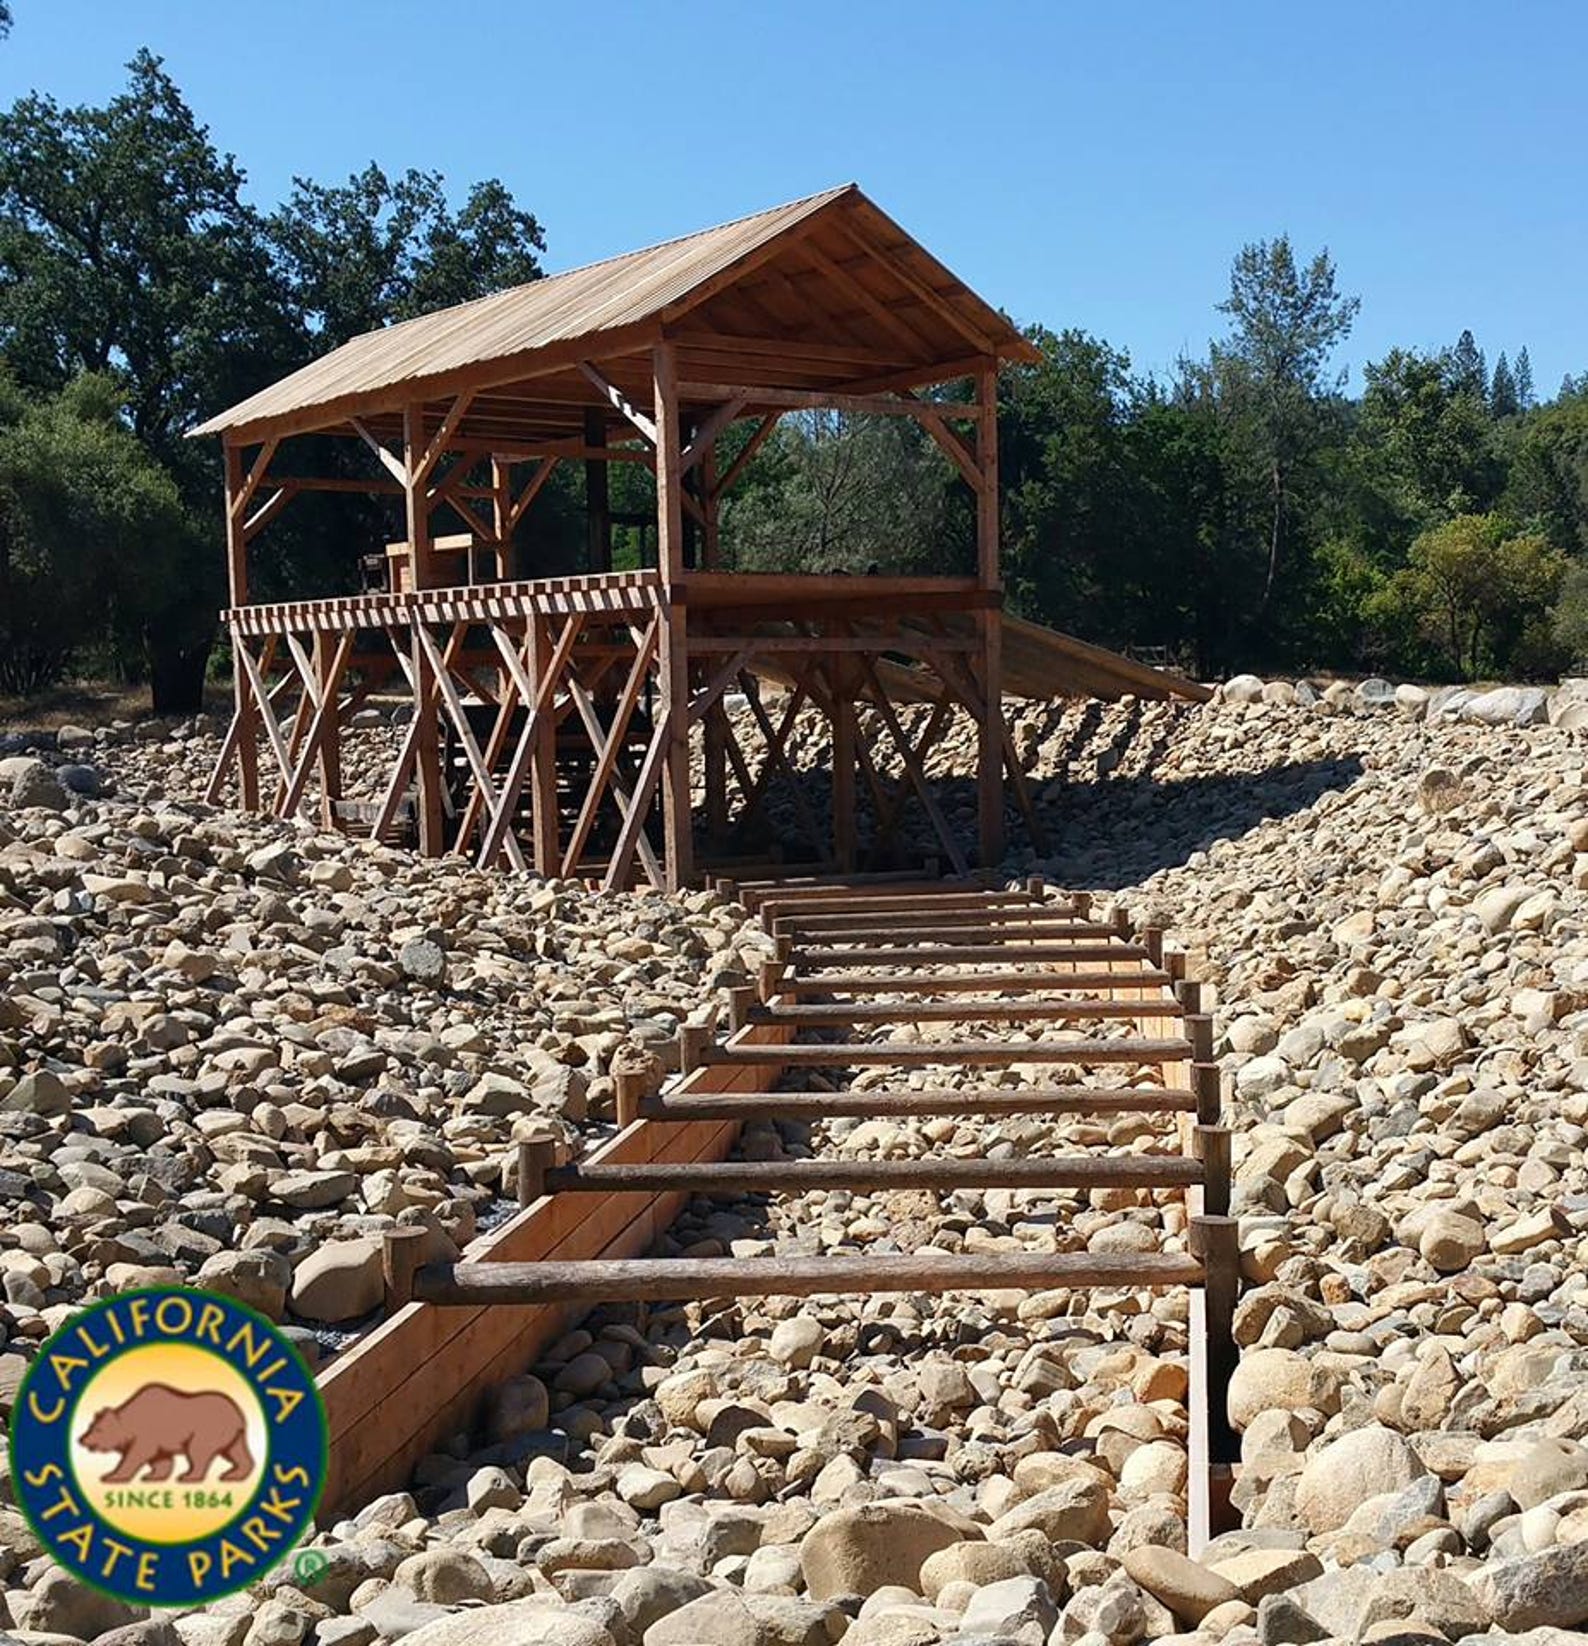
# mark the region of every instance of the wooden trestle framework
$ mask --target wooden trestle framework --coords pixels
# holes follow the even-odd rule
[[[813,862],[851,871],[863,854],[855,805],[863,784],[883,843],[906,803],[922,807],[943,860],[958,870],[1003,856],[1006,772],[1016,801],[1030,811],[1002,712],[996,386],[1000,361],[1033,357],[1018,333],[851,187],[360,338],[194,431],[224,436],[235,706],[209,795],[236,791],[244,807],[387,835],[405,825],[421,851],[628,886],[638,876],[674,889],[754,835],[772,788],[783,779]],[[975,569],[961,576],[740,575],[720,568],[720,502],[782,416],[819,410],[913,418],[938,445],[975,499]],[[295,496],[360,488],[401,502],[406,536],[387,548],[385,588],[331,599],[250,604],[249,553]],[[585,575],[532,577],[534,504],[561,463],[584,464],[589,553]],[[924,774],[925,745],[959,709],[977,725],[977,841],[959,840]],[[403,697],[409,710],[381,792],[352,805],[342,786],[343,740],[350,716],[372,694]],[[636,463],[655,475],[655,566],[614,572],[608,465]],[[802,705],[826,715],[833,748],[826,818],[806,795],[788,756],[789,732]],[[307,435],[341,437],[373,464],[368,480],[306,474],[291,442]],[[900,660],[937,701],[922,737],[909,737],[884,682]],[[749,426],[720,467],[718,446],[739,422]],[[931,398],[931,385],[970,383],[970,396]]]

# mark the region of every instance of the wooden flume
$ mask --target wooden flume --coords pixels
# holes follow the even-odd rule
[[[785,956],[765,972],[763,1000],[734,999],[738,1028],[724,1040],[698,1022],[680,1032],[681,1080],[670,1089],[650,1092],[628,1075],[619,1082],[620,1141],[645,1145],[619,1160],[554,1161],[550,1144],[521,1144],[517,1174],[524,1219],[578,1205],[613,1205],[638,1198],[678,1205],[689,1196],[903,1191],[949,1193],[992,1188],[1073,1192],[1124,1189],[1185,1198],[1188,1236],[1184,1248],[1137,1254],[1097,1254],[1066,1242],[1061,1222],[1058,1250],[1003,1254],[884,1253],[721,1260],[584,1256],[411,1265],[400,1256],[387,1261],[392,1310],[490,1311],[557,1304],[906,1291],[931,1294],[1017,1288],[1192,1289],[1192,1541],[1205,1541],[1226,1498],[1237,1451],[1221,1398],[1234,1364],[1233,1313],[1239,1286],[1239,1256],[1230,1206],[1230,1132],[1220,1123],[1218,1070],[1209,1057],[1199,989],[1177,990],[1181,958],[1109,921],[1107,944],[1077,937],[1069,949],[1088,958],[1071,973],[1045,954],[1043,976],[1085,975],[1109,1012],[1095,1030],[1050,1044],[1013,1038],[1012,1028],[1046,1021],[1042,994],[980,1001],[955,992],[951,1002],[990,1033],[978,1040],[798,1042],[794,1035],[840,1022],[856,1031],[931,1022],[941,1001],[868,994],[868,981],[887,982],[889,966],[909,966],[928,997],[933,975],[919,954],[936,949],[929,890],[912,897],[923,916],[922,949],[895,948],[849,979],[844,1000],[823,1001],[819,1023],[794,1016],[783,986],[801,976],[826,934],[806,936],[798,888],[734,887],[785,940]],[[825,1156],[767,1162],[726,1161],[719,1153],[673,1155],[664,1142],[716,1124],[724,1150],[743,1120],[818,1120],[844,1115],[1000,1115],[1165,1115],[1170,1129],[1152,1140],[1098,1151],[994,1160],[953,1155],[893,1160]],[[775,1077],[811,1061],[835,1069],[937,1067],[949,1077],[942,1087],[779,1092]],[[990,1086],[954,1081],[959,1071],[1047,1061],[1076,1069],[1130,1070],[1125,1082]],[[1001,960],[989,960],[986,983],[1003,992],[1024,967],[1017,922],[1009,921]],[[1014,908],[1007,894],[960,889],[939,893],[959,911],[985,896],[988,908]],[[1078,913],[1030,883],[1015,894],[1036,914]],[[871,889],[859,883],[838,898],[859,924],[872,922]],[[1184,1033],[1153,1039],[1131,1031],[1145,1020],[1177,1019]],[[1092,956],[1099,947],[1113,958],[1102,969]],[[827,886],[810,903],[836,901]]]

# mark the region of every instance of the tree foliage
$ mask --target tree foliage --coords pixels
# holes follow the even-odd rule
[[[126,426],[117,384],[105,376],[83,375],[48,400],[29,401],[9,383],[0,384],[0,689],[15,693],[36,690],[57,680],[73,657],[88,647],[133,647],[150,612],[158,608],[162,588],[185,557],[190,526],[173,479]]]
[[[539,274],[540,226],[494,179],[476,184],[454,212],[437,175],[411,172],[392,182],[374,165],[338,188],[298,182],[289,201],[266,217],[243,200],[244,173],[233,157],[219,153],[158,58],[144,50],[129,64],[127,88],[103,106],[63,107],[47,94],[31,93],[0,114],[0,352],[19,385],[39,397],[59,393],[85,373],[115,380],[126,426],[150,458],[167,472],[194,527],[170,539],[182,556],[155,588],[139,646],[119,635],[113,652],[133,676],[149,675],[157,709],[196,709],[224,589],[219,457],[214,442],[187,442],[184,432],[207,413],[242,398],[354,333]],[[349,542],[372,534],[373,512],[363,499],[317,498],[295,505],[260,569],[262,589],[288,594],[347,564]]]
[[[1419,535],[1411,546],[1406,564],[1376,598],[1390,616],[1410,617],[1420,635],[1458,676],[1475,679],[1501,657],[1514,655],[1525,638],[1547,620],[1568,566],[1565,557],[1540,534],[1519,532],[1501,516],[1462,514]]]

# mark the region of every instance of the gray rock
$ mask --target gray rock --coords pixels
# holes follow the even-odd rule
[[[427,939],[415,939],[404,944],[398,958],[401,969],[412,980],[437,987],[444,982],[447,971],[446,955],[440,944]]]

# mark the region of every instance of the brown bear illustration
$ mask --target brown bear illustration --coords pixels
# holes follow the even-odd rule
[[[102,1484],[131,1482],[141,1474],[151,1483],[169,1479],[176,1456],[185,1456],[189,1467],[177,1478],[184,1483],[203,1483],[216,1457],[225,1457],[229,1466],[220,1478],[223,1483],[245,1480],[253,1473],[254,1461],[248,1447],[244,1414],[232,1398],[221,1392],[191,1393],[153,1382],[140,1388],[118,1407],[101,1409],[79,1441],[86,1450],[121,1453],[113,1469],[102,1477]]]

